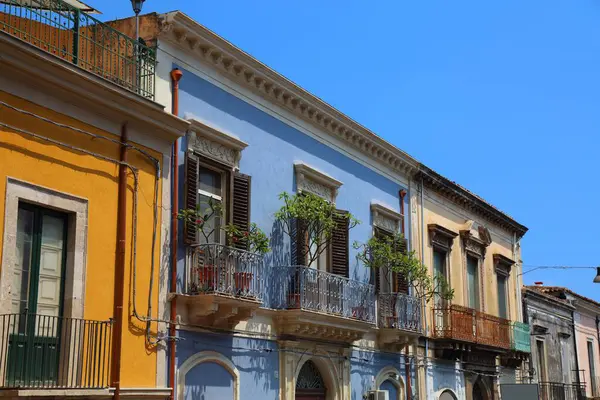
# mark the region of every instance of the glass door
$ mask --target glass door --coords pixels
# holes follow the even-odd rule
[[[54,386],[58,378],[59,350],[64,284],[64,273],[66,257],[66,215],[50,210],[23,203],[19,205],[17,229],[16,252],[17,256],[14,267],[13,286],[11,302],[11,316],[8,322],[10,333],[7,366],[7,382],[9,386]]]

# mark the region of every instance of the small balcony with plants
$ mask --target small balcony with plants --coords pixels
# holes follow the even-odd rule
[[[0,34],[8,35],[53,56],[150,100],[154,100],[155,86],[155,70],[157,62],[155,49],[148,47],[143,43],[120,32],[90,15],[96,11],[91,8],[81,8],[83,3],[60,0],[0,0]]]
[[[184,319],[190,322],[220,327],[232,327],[238,322],[250,318],[254,312],[262,303],[265,290],[264,262],[263,258],[268,249],[268,237],[254,224],[250,224],[249,229],[243,229],[232,224],[220,228],[216,222],[222,213],[219,205],[210,203],[205,207],[180,211],[179,216],[187,224],[193,224],[198,229],[200,242],[187,247],[185,275],[185,283],[182,293],[174,294],[178,299],[178,308],[185,308],[179,312]],[[214,238],[226,237],[227,245],[214,242]]]
[[[289,265],[277,265],[269,269],[270,296],[269,307],[276,310],[275,321],[279,332],[290,337],[310,337],[330,341],[350,343],[358,339],[375,326],[375,291],[373,285],[349,277],[349,231],[359,223],[349,212],[337,210],[332,203],[316,195],[305,193],[290,195],[283,193],[279,197],[285,203],[275,215],[278,224],[291,245],[291,261]]]
[[[413,251],[407,251],[407,243],[402,234],[398,232],[385,234],[377,234],[372,237],[364,244],[355,243],[354,247],[359,250],[358,257],[362,264],[374,271],[375,280],[379,285],[379,292],[377,296],[377,317],[378,337],[380,345],[402,346],[417,339],[422,333],[422,309],[424,302],[433,297],[451,299],[454,292],[448,288],[444,279],[440,277],[435,278],[430,275],[427,268],[418,258]],[[392,285],[384,285],[385,281]]]

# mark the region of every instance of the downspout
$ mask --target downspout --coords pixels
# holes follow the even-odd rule
[[[127,212],[127,168],[126,164],[127,160],[127,123],[123,123],[121,130],[121,137],[120,160],[118,182],[118,197],[116,251],[115,273],[113,315],[115,320],[113,333],[111,358],[112,362],[111,375],[111,385],[114,389],[114,399],[119,400],[120,396],[121,349],[122,345],[123,321],[124,284],[125,268],[126,234]]]
[[[578,398],[580,398],[580,393],[581,387],[580,376],[579,359],[579,355],[577,345],[577,340],[575,324],[575,312],[573,309],[571,313],[572,317],[572,327],[574,343],[575,360],[576,368],[576,376],[577,388]]]
[[[173,294],[177,292],[178,230],[178,215],[179,199],[178,192],[179,188],[178,163],[178,151],[179,153],[178,139],[173,143],[172,170],[172,200],[171,209],[172,213],[171,218],[171,268],[170,291]],[[168,379],[172,389],[170,399],[175,400],[175,381],[176,343],[174,339],[176,335],[176,297],[172,297],[170,304],[170,316],[169,335],[170,339],[169,346],[169,375]],[[172,81],[172,114],[178,117],[179,111],[179,82],[183,74],[179,69],[175,68],[170,73]]]
[[[412,389],[410,369],[409,348],[410,347],[406,346],[405,355],[405,369],[406,381],[407,395],[407,399],[412,399]],[[401,232],[404,237],[405,235],[405,222],[404,217],[405,213],[404,200],[407,193],[406,190],[403,189],[399,191],[400,207],[400,212],[403,217],[401,228]]]

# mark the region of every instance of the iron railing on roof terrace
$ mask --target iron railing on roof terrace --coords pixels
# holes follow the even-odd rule
[[[53,55],[148,99],[154,100],[155,82],[156,54],[155,50],[124,34],[84,12],[61,0],[2,0],[0,4],[0,31],[17,38]]]

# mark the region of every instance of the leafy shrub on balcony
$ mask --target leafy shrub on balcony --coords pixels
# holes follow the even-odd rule
[[[428,269],[416,256],[414,251],[407,252],[402,244],[404,238],[402,234],[398,233],[393,235],[372,236],[364,245],[356,241],[353,245],[355,249],[359,250],[357,257],[366,267],[373,268],[386,268],[391,271],[402,275],[413,288],[415,297],[421,298],[428,302],[433,296],[447,300],[453,299],[454,290],[449,287],[445,278],[439,275],[434,277],[430,275]]]

